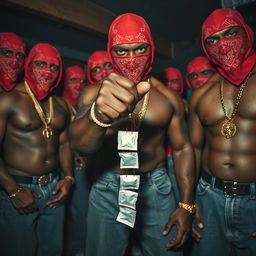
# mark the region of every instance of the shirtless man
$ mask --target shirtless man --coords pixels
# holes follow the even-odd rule
[[[26,53],[26,49],[24,41],[20,37],[15,34],[11,32],[1,32],[0,35],[0,88],[0,92],[5,91],[11,91],[16,84],[19,74],[23,70],[25,61]]]
[[[3,92],[0,96],[0,116],[1,120],[0,129],[1,150],[0,193],[0,246],[2,255],[42,256],[61,255],[63,242],[64,201],[74,180],[72,170],[72,156],[67,134],[69,119],[68,109],[63,102],[49,96],[52,91],[59,83],[62,73],[61,58],[58,52],[53,46],[46,44],[37,44],[31,50],[25,64],[25,82],[20,83],[9,93]],[[65,178],[60,181],[60,166],[65,174]]]
[[[88,198],[90,186],[88,179],[87,163],[86,158],[75,154],[74,161],[74,176],[76,181],[71,193],[67,206],[67,216],[66,220],[67,224],[67,235],[66,252],[65,256],[76,255],[84,255],[85,240],[86,222],[86,217],[88,205]],[[85,87],[85,82],[86,78],[84,69],[79,66],[75,65],[67,68],[64,73],[63,90],[62,95],[69,108],[70,112],[70,116],[71,122],[75,118],[77,111],[78,99],[82,89]]]
[[[256,107],[255,103],[256,91],[255,87],[256,81],[256,70],[255,66],[256,56],[253,48],[253,33],[238,11],[228,8],[215,10],[205,21],[202,28],[202,43],[205,54],[216,65],[218,73],[202,87],[193,92],[190,104],[191,109],[190,122],[191,139],[196,152],[197,173],[200,177],[196,193],[196,201],[200,209],[201,219],[197,216],[198,225],[194,234],[197,241],[193,247],[193,255],[216,255],[220,256],[235,255],[256,255],[256,220],[255,216],[256,208],[256,139],[255,135],[256,119]]]
[[[152,67],[154,55],[154,46],[148,25],[143,18],[135,14],[127,13],[116,18],[110,27],[108,41],[108,52],[110,60],[116,73],[111,73],[108,77],[97,84],[87,87],[81,97],[81,104],[77,117],[71,124],[71,140],[74,149],[78,152],[89,155],[96,153],[93,170],[98,176],[92,187],[89,198],[87,241],[86,255],[103,256],[124,255],[136,216],[135,228],[138,232],[139,241],[144,254],[155,255],[182,255],[181,251],[168,250],[168,247],[179,247],[184,244],[190,230],[191,214],[194,208],[193,190],[194,184],[194,155],[187,134],[186,125],[184,119],[184,108],[181,100],[177,93],[167,88],[158,89],[150,86],[150,82],[145,82]],[[168,133],[173,150],[175,167],[181,193],[181,199],[180,208],[176,209],[171,183],[166,171],[165,164],[166,156],[164,142],[166,133]],[[136,151],[128,155],[128,162],[121,151],[117,151],[117,132],[129,130],[139,131],[138,146],[139,168],[136,168]],[[121,206],[122,198],[117,199],[121,188],[126,188],[127,184],[125,180],[127,175],[123,174],[129,174],[129,178],[133,177],[137,181],[135,174],[139,175],[140,179],[139,189],[135,189],[137,182],[130,184],[135,191],[130,191],[129,195],[138,195],[138,201],[135,208],[134,201],[128,199],[126,203],[133,205],[129,208]],[[125,169],[121,169],[119,153],[122,157],[121,164]],[[172,227],[177,226],[177,234]],[[129,137],[131,133],[123,133]],[[126,167],[131,166],[132,170]]]

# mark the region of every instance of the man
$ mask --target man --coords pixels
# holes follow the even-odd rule
[[[98,176],[92,186],[89,198],[87,233],[86,255],[123,255],[127,246],[130,234],[134,225],[139,237],[143,253],[147,255],[181,255],[179,251],[169,251],[167,247],[180,247],[185,241],[189,232],[189,227],[193,205],[194,168],[193,153],[187,135],[182,101],[176,92],[172,91],[165,87],[160,89],[150,86],[150,82],[145,82],[152,67],[154,55],[154,46],[148,25],[143,18],[134,14],[129,13],[118,16],[113,22],[110,27],[108,39],[108,55],[115,71],[99,83],[86,88],[81,98],[80,108],[77,116],[71,125],[71,139],[74,149],[78,152],[89,155],[96,153],[93,170]],[[166,133],[168,133],[173,150],[175,166],[181,193],[180,208],[176,209],[170,181],[166,172],[165,163],[166,156],[164,142]],[[123,151],[123,142],[129,149],[136,148],[136,138],[138,134],[138,149],[128,153]],[[177,233],[171,228],[177,226]],[[134,203],[138,195],[138,204]],[[121,149],[117,149],[118,141]],[[119,135],[121,140],[116,141]],[[126,204],[122,201],[127,198]],[[130,191],[127,187],[134,188]],[[123,204],[131,206],[120,206]],[[170,135],[175,133],[175,137]]]
[[[165,85],[169,88],[171,88],[178,92],[178,94],[182,95],[184,89],[182,75],[180,71],[176,68],[168,67],[169,68],[165,68],[162,73],[162,78],[164,82]]]
[[[187,67],[187,71],[186,80],[187,84],[192,91],[204,85],[216,72],[215,68],[212,65],[206,56],[198,56],[188,63]]]
[[[94,84],[99,81],[106,77],[106,76],[112,72],[113,72],[112,64],[110,62],[106,51],[96,51],[91,55],[89,56],[88,61],[87,74],[89,83],[92,84]]]
[[[62,71],[61,58],[58,52],[53,46],[46,44],[37,44],[31,50],[25,64],[25,71],[24,82],[20,83],[9,93],[2,92],[0,96],[0,113],[1,117],[0,134],[2,148],[1,152],[0,193],[0,246],[2,255],[42,256],[49,255],[61,255],[63,242],[64,201],[74,180],[72,170],[72,155],[69,145],[67,130],[69,122],[68,110],[62,102],[50,96],[51,92],[60,82]],[[65,174],[64,179],[60,180],[60,166]]]
[[[164,83],[167,87],[177,91],[178,94],[181,95],[185,108],[185,112],[187,113],[188,112],[187,107],[187,102],[182,96],[184,89],[183,80],[182,75],[179,69],[170,67],[163,69],[162,76],[162,78]],[[173,161],[172,155],[172,151],[171,147],[169,143],[167,143],[167,147],[166,151],[167,155],[167,166],[168,171],[173,187],[173,191],[177,202],[179,202],[179,190],[175,175]]]
[[[238,11],[228,8],[215,10],[205,21],[202,28],[202,43],[204,51],[208,58],[216,65],[218,73],[218,79],[210,79],[205,85],[194,92],[191,99],[191,118],[190,125],[191,137],[195,150],[197,161],[197,171],[201,176],[196,194],[196,201],[200,209],[201,217],[197,216],[198,225],[194,234],[198,242],[194,244],[193,255],[244,255],[256,255],[256,221],[255,217],[256,205],[255,201],[256,175],[255,167],[256,163],[255,122],[256,109],[255,104],[256,91],[255,86],[256,81],[255,72],[256,55],[253,49],[253,33]]]
[[[76,155],[74,159],[75,166],[74,175],[76,182],[72,190],[72,191],[68,206],[67,231],[67,246],[66,255],[83,255],[84,251],[85,241],[86,219],[87,209],[87,205],[89,190],[89,185],[86,168],[86,158]],[[79,66],[75,65],[68,67],[65,71],[64,76],[63,87],[63,91],[62,95],[68,106],[70,111],[71,121],[75,118],[77,112],[78,98],[80,93],[82,89],[85,85],[85,78],[86,80],[85,71]]]
[[[0,92],[5,91],[9,91],[13,89],[17,82],[18,76],[23,69],[25,60],[26,53],[26,49],[25,44],[21,38],[15,34],[10,32],[1,32],[0,35],[0,83],[1,87],[0,88]]]

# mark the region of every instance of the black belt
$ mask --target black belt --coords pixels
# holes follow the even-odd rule
[[[41,186],[45,186],[50,182],[51,182],[53,178],[60,174],[59,170],[51,172],[50,173],[38,176],[31,176],[19,175],[11,174],[12,178],[19,184],[33,184]]]
[[[251,193],[251,186],[250,186],[252,183],[242,183],[233,181],[229,181],[223,180],[219,178],[215,177],[214,187],[219,189],[223,191],[224,193],[224,194],[232,196],[241,195],[250,195]],[[201,173],[201,177],[207,182],[210,184],[212,184],[213,176],[203,171]],[[256,183],[253,183],[255,185],[256,188]]]

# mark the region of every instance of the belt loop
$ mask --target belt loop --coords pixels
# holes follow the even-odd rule
[[[256,193],[256,188],[255,190],[256,183],[250,183],[250,199],[256,199],[256,194],[255,191]]]

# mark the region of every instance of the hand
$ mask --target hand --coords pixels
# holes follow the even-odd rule
[[[200,209],[196,203],[196,212],[194,217],[198,227],[200,228],[198,229],[203,229],[203,223],[201,219],[200,210]],[[192,225],[192,237],[198,242],[201,237],[201,235],[195,228],[193,222]]]
[[[176,237],[172,238],[170,242],[166,245],[166,247],[171,248],[173,247],[178,248],[182,246],[185,242],[187,239],[190,232],[191,223],[192,215],[186,210],[181,208],[177,208],[172,214],[169,219],[162,234],[167,235],[170,231],[173,225],[176,225],[177,229],[177,233]]]
[[[59,191],[61,192],[59,196],[56,198],[47,202],[46,205],[47,205],[51,208],[56,208],[63,204],[64,204],[65,201],[69,193],[70,189],[72,185],[71,180],[65,179],[63,179],[59,181],[55,187],[52,193],[52,195],[56,195]]]
[[[256,237],[256,232],[253,232],[252,235],[255,239]]]
[[[111,73],[107,78],[103,80],[102,84],[95,102],[95,114],[98,120],[104,123],[110,123],[115,120],[121,117],[127,116],[131,112],[132,112],[138,102],[150,88],[150,84],[147,82],[140,82],[139,84],[135,85],[133,81],[129,79],[114,73]]]
[[[22,187],[22,189],[20,192],[16,193],[16,195],[15,197],[11,199],[11,201],[13,205],[20,214],[26,214],[31,213],[38,210],[38,207],[35,200],[36,199],[41,197],[40,195],[36,193],[30,188]]]

